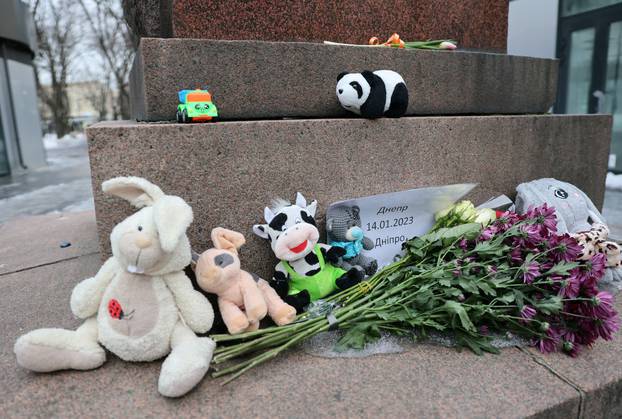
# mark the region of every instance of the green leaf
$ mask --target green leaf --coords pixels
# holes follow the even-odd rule
[[[499,250],[492,242],[488,241],[484,241],[476,244],[474,251],[477,253],[486,253],[495,252]]]
[[[427,241],[428,243],[440,241],[447,242],[452,242],[463,237],[468,239],[472,239],[478,236],[482,228],[481,224],[477,223],[471,223],[467,224],[464,224],[449,228],[442,228],[422,236],[421,239]]]
[[[555,314],[559,312],[562,308],[562,298],[559,296],[554,296],[535,302],[534,304],[537,310],[538,310],[545,314]]]
[[[513,292],[505,294],[501,297],[500,297],[497,299],[508,304],[514,302],[516,297],[514,293]]]
[[[358,324],[347,330],[344,336],[342,336],[335,346],[335,350],[338,352],[342,352],[348,349],[363,349],[366,344],[374,342],[380,338],[380,331],[377,325],[369,322],[366,323]]]
[[[456,336],[457,340],[460,345],[465,346],[472,350],[475,354],[479,355],[483,355],[483,352],[487,352],[491,353],[496,354],[500,353],[499,349],[493,347],[490,343],[490,338],[483,336],[474,336],[463,332],[457,331]]]
[[[459,286],[462,288],[466,291],[475,294],[479,294],[479,291],[477,286],[475,282],[472,278],[466,277],[459,277],[458,282]]]
[[[445,302],[443,307],[446,312],[450,314],[453,314],[458,316],[461,324],[464,329],[470,331],[474,331],[476,330],[467,313],[463,306],[459,302],[449,300]]]
[[[463,293],[461,290],[452,287],[445,290],[444,291],[445,295],[448,297],[457,297],[464,294]]]
[[[497,294],[496,292],[487,282],[483,281],[477,281],[477,286],[486,294],[490,296],[496,296]]]
[[[571,270],[579,266],[579,263],[575,262],[560,262],[544,273],[544,275],[555,274],[566,274]]]
[[[444,287],[450,287],[452,284],[452,282],[450,278],[442,278],[438,280],[439,285],[443,286]]]

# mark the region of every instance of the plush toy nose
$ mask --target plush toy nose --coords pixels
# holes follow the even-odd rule
[[[150,238],[145,235],[138,235],[140,236],[136,237],[134,241],[137,247],[141,249],[144,249],[150,246],[151,246],[152,242]]]
[[[343,89],[338,89],[338,93],[341,94],[343,93]]]

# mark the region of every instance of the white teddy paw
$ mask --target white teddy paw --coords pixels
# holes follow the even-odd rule
[[[97,368],[105,362],[106,356],[104,349],[95,341],[89,339],[85,336],[73,331],[55,328],[33,330],[22,336],[15,342],[14,349],[18,364],[24,368],[37,372],[48,372],[68,369],[83,370],[88,370]]]
[[[158,390],[163,396],[170,397],[178,397],[182,396],[194,388],[206,374],[208,370],[216,344],[214,341],[208,338],[198,338],[183,343],[175,347],[163,363],[158,384]]]

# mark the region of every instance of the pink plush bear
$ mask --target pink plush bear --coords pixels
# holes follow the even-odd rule
[[[207,250],[198,258],[196,269],[197,282],[202,289],[218,296],[218,303],[221,314],[230,334],[235,334],[258,329],[260,320],[269,314],[277,325],[283,325],[291,323],[295,319],[296,310],[281,299],[273,288],[264,280],[241,269],[237,251],[245,242],[245,237],[240,233],[218,227],[212,230],[211,237],[215,247]]]

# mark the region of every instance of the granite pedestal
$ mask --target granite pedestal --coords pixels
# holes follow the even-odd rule
[[[365,43],[371,36],[386,37],[397,31],[405,40],[440,39],[454,38],[461,47],[491,50],[502,52],[506,51],[508,5],[507,1],[491,0],[462,0],[458,2],[449,2],[445,0],[393,0],[390,4],[373,0],[289,0],[285,2],[278,0],[138,0],[123,0],[125,16],[134,33],[139,37],[165,37],[239,40],[243,39],[320,42],[327,40],[355,43]]]
[[[580,116],[544,115],[534,116],[411,117],[373,120],[354,119],[224,122],[197,124],[149,124],[130,122],[108,122],[96,124],[87,130],[99,236],[103,256],[109,253],[108,237],[112,227],[134,210],[120,199],[103,196],[100,184],[109,177],[126,175],[142,176],[161,186],[165,192],[183,197],[194,208],[195,220],[189,231],[192,245],[199,252],[210,246],[209,233],[213,227],[222,226],[242,232],[247,238],[247,245],[242,248],[241,259],[244,267],[265,277],[272,275],[274,264],[268,244],[252,235],[252,224],[262,221],[263,208],[277,197],[293,199],[298,190],[308,198],[318,200],[320,222],[328,204],[338,200],[419,187],[471,182],[481,184],[469,197],[479,202],[500,194],[512,195],[518,183],[544,177],[553,177],[576,184],[590,196],[597,206],[602,205],[611,126],[611,116],[590,115]]]
[[[401,50],[393,48],[377,48],[301,43],[142,38],[131,74],[131,101],[133,118],[144,121],[174,120],[178,102],[178,90],[207,86],[213,96],[221,120],[239,120],[296,117],[316,118],[351,115],[340,106],[335,93],[337,75],[344,71],[391,69],[402,75],[409,89],[408,115],[499,114],[544,113],[550,109],[555,100],[558,69],[557,60],[457,51]]]

